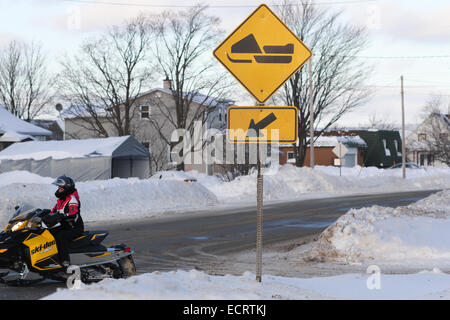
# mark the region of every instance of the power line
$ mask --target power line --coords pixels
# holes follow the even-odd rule
[[[361,59],[445,59],[450,58],[450,55],[438,55],[436,56],[431,55],[427,56],[344,56],[352,58],[350,57]]]
[[[163,8],[189,8],[196,7],[196,5],[178,5],[156,4],[134,3],[113,2],[105,1],[83,0],[64,0],[62,1],[69,2],[88,4],[96,4],[117,6],[140,7]],[[376,2],[379,0],[350,0],[346,1],[345,0],[341,1],[335,1],[313,2],[309,5],[337,5],[356,4],[372,2]],[[207,5],[207,7],[212,8],[248,8],[257,7],[254,5]],[[300,5],[297,3],[293,4],[271,4],[272,7],[278,7],[291,6]]]

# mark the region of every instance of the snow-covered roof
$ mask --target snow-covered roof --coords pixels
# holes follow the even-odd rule
[[[208,96],[198,93],[183,92],[183,94],[188,98],[192,97],[192,101],[205,106],[214,107],[222,106],[225,107],[235,102],[229,99],[219,99],[215,97]],[[64,119],[76,118],[81,117],[91,117],[91,115],[86,111],[84,107],[72,105],[61,113],[61,117]],[[137,96],[137,100],[147,95],[157,92],[162,92],[168,95],[172,95],[172,90],[163,88],[155,88],[148,91],[142,93]],[[110,107],[94,106],[93,108],[95,109],[97,114],[104,117],[108,116],[107,112],[106,110]]]
[[[340,143],[344,144],[345,146],[352,147],[357,147],[355,148],[362,147],[364,148],[368,146],[367,145],[365,141],[361,138],[358,136],[321,136],[314,141],[314,146],[321,147],[333,147]]]
[[[12,131],[6,131],[0,138],[0,142],[20,142],[28,139],[32,140],[36,140],[35,139],[33,136],[29,135],[20,134],[16,132]]]
[[[335,147],[339,143],[341,143],[348,147],[355,148],[368,148],[366,143],[359,135],[353,136],[323,136],[318,137],[314,142],[314,147]],[[280,147],[292,147],[292,144],[280,144]],[[297,144],[298,146],[298,141]]]
[[[221,105],[234,103],[234,101],[229,99],[219,99],[215,97],[205,95],[197,92],[198,93],[187,92],[183,92],[184,96],[191,98],[192,96],[192,101],[193,101],[199,104],[202,104],[207,106],[214,107]],[[169,95],[173,94],[171,89],[161,88],[157,88],[150,90],[139,95],[139,97],[142,97],[151,93],[159,91],[165,93]]]
[[[86,109],[86,107],[77,105],[72,105],[62,111],[61,114],[61,118],[64,119],[70,119],[82,117],[92,117],[92,116]],[[95,106],[91,107],[99,117],[105,117],[108,115],[105,109],[105,107],[99,106]],[[61,123],[58,123],[62,129],[64,132],[64,125],[61,125]]]
[[[74,158],[96,156],[111,156],[114,151],[131,136],[123,136],[121,137],[114,137],[95,139],[71,140],[45,141],[35,141],[16,143],[8,147],[0,152],[0,159],[9,159],[13,160],[30,159],[41,160],[50,157],[57,159]]]
[[[37,126],[25,121],[20,119],[12,114],[2,106],[0,104],[0,133],[11,132],[15,132],[20,134],[38,136],[48,136],[52,135],[52,132],[43,128]]]

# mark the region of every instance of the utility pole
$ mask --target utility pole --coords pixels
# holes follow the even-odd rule
[[[311,58],[308,64],[309,68],[309,96],[310,118],[310,168],[314,168],[315,163],[314,146],[314,116],[313,95],[313,91],[312,70],[312,60]]]
[[[401,77],[401,98],[402,118],[402,176],[404,180],[406,177],[406,164],[405,166],[406,160],[406,155],[405,136],[405,123],[404,104],[404,93],[403,74]]]

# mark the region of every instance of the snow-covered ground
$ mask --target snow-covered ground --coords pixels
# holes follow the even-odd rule
[[[294,256],[305,261],[368,265],[374,265],[381,269],[381,274],[354,273],[328,277],[305,278],[264,275],[262,283],[257,283],[253,274],[247,272],[241,275],[212,276],[197,270],[144,274],[121,280],[106,280],[90,286],[82,285],[79,290],[61,290],[46,298],[51,299],[100,299],[335,299],[403,299],[450,298],[450,276],[440,271],[450,267],[450,242],[447,231],[450,227],[450,169],[429,168],[425,170],[408,169],[406,181],[401,178],[401,170],[382,170],[374,168],[343,168],[341,177],[337,167],[298,168],[288,165],[265,173],[264,192],[265,201],[298,199],[304,197],[357,193],[394,192],[411,190],[440,189],[444,190],[412,205],[395,209],[376,206],[349,211],[323,232],[317,241],[304,248],[297,248],[273,258],[279,262]],[[225,205],[238,205],[255,201],[256,178],[254,174],[226,182],[219,178],[192,172],[179,175],[196,177],[197,182],[185,182],[181,179],[117,179],[76,183],[82,200],[83,217],[86,221],[93,222],[149,217]],[[0,173],[0,223],[5,223],[11,213],[13,207],[24,200],[38,207],[49,208],[55,202],[53,179],[37,176],[27,172]],[[382,274],[385,265],[416,266],[425,271],[412,274]]]
[[[450,190],[444,190],[414,204],[396,209],[373,206],[374,207],[351,210],[324,231],[316,242],[311,245],[304,259],[339,262],[343,264],[354,263],[365,263],[368,267],[366,273],[352,273],[335,276],[306,278],[277,276],[264,274],[262,283],[257,282],[254,275],[249,272],[239,275],[214,276],[195,270],[187,271],[155,272],[118,280],[105,280],[97,284],[83,285],[76,289],[61,289],[45,299],[155,299],[186,300],[223,299],[229,300],[284,299],[450,299],[450,275],[441,271],[440,267],[450,267],[450,241],[448,235],[450,224]],[[410,274],[383,274],[384,267],[389,264],[408,266],[416,265],[422,267],[422,271]],[[297,248],[285,254],[272,255],[272,259],[287,265],[289,257],[305,255],[304,248]]]
[[[264,200],[281,200],[297,198],[309,194],[330,194],[359,193],[388,192],[448,188],[450,187],[450,168],[406,169],[406,179],[402,179],[402,169],[380,169],[373,167],[363,168],[359,167],[347,168],[342,168],[341,177],[338,167],[317,166],[313,169],[306,167],[300,168],[290,165],[285,165],[275,169],[267,169],[264,176]],[[217,177],[201,175],[194,172],[187,173],[195,176],[198,180],[202,184],[216,195],[220,201],[226,202],[239,200],[246,201],[252,201],[256,196],[256,174],[238,177],[231,182],[223,183]]]
[[[184,173],[180,172],[172,178],[140,180],[136,179],[115,179],[100,181],[79,182],[77,186],[82,203],[84,221],[96,222],[159,216],[170,213],[201,209],[224,204],[231,205],[254,203],[256,196],[256,174],[239,177],[229,182],[215,176],[209,176],[195,172]],[[343,168],[341,177],[339,174],[339,169],[335,167],[298,168],[290,165],[286,165],[276,169],[267,169],[264,179],[264,201],[296,199],[341,194],[416,190],[446,188],[450,188],[450,169],[430,168],[426,170],[408,169],[406,181],[401,178],[401,170],[369,168]],[[53,179],[36,175],[25,171],[15,171],[0,174],[0,224],[6,223],[16,205],[25,202],[41,208],[49,208],[55,203]],[[187,175],[196,178],[198,182],[184,182],[182,178]]]
[[[450,275],[442,273],[439,269],[425,270],[416,274],[401,275],[369,274],[348,274],[331,277],[307,278],[297,278],[263,275],[262,283],[256,282],[254,274],[247,272],[240,276],[231,275],[219,276],[210,275],[196,270],[186,271],[181,270],[163,273],[155,272],[136,276],[126,279],[113,280],[108,279],[96,284],[88,285],[81,284],[78,289],[61,289],[43,299],[52,300],[85,299],[131,300],[135,299],[144,300],[154,299],[159,300],[266,300],[276,299],[280,300],[321,299],[450,299]]]
[[[256,175],[241,176],[228,183],[219,177],[192,172],[184,173],[180,172],[171,178],[140,180],[136,178],[81,182],[76,184],[81,198],[83,219],[87,222],[97,222],[160,216],[176,212],[194,211],[220,205],[230,205],[253,204],[256,198]],[[267,169],[264,178],[264,201],[290,200],[303,198],[355,193],[392,192],[399,191],[450,188],[450,169],[430,168],[426,170],[407,169],[407,179],[401,179],[401,170],[369,168],[342,168],[342,176],[339,176],[339,169],[335,167],[298,168],[290,165],[286,165],[276,169]],[[0,174],[0,224],[6,223],[16,205],[25,202],[41,208],[50,208],[55,202],[55,186],[51,185],[53,178],[43,177],[24,171],[15,171]],[[195,177],[198,182],[183,182],[185,176]]]

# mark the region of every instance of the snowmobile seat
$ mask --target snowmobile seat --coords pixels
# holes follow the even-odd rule
[[[106,252],[107,250],[107,248],[105,246],[101,245],[87,245],[89,246],[84,246],[75,248],[69,247],[68,249],[68,253],[71,254],[80,253],[84,253],[89,255],[89,253],[96,255],[98,255],[99,252]]]
[[[104,231],[86,231],[81,236],[76,238],[72,240],[72,242],[69,246],[69,248],[77,248],[89,246],[98,246],[106,237],[109,233],[110,232]]]

